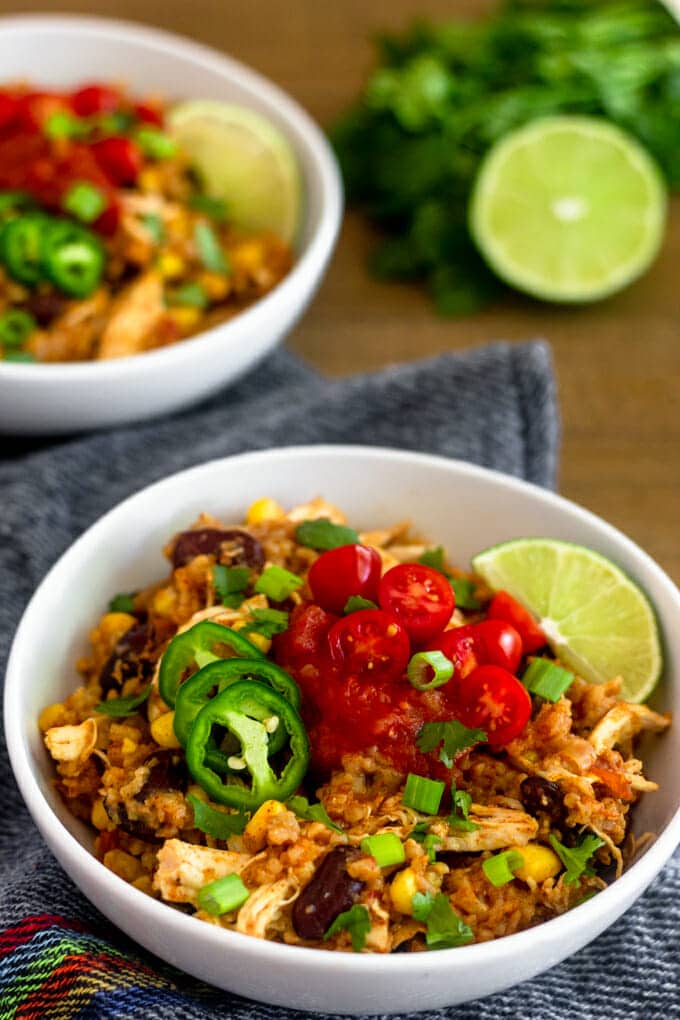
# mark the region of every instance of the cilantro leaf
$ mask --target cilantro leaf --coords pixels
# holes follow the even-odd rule
[[[359,610],[368,609],[374,609],[378,608],[375,602],[372,601],[361,596],[350,596],[345,604],[343,611],[344,614],[348,614]]]
[[[151,691],[152,685],[148,684],[143,690],[136,694],[112,699],[102,702],[95,707],[96,712],[117,718],[121,718],[134,715],[139,707],[147,700]]]
[[[478,828],[477,824],[469,820],[469,811],[472,800],[471,795],[466,791],[456,789],[455,783],[452,783],[451,789],[452,803],[452,810],[448,820],[449,827],[464,831],[473,831]]]
[[[285,632],[288,628],[289,614],[284,611],[272,609],[253,609],[250,613],[250,618],[244,630],[245,635],[256,633],[268,638],[271,638],[277,634]]]
[[[550,843],[565,867],[564,880],[565,884],[577,884],[582,875],[594,875],[594,869],[587,864],[589,860],[598,848],[604,845],[604,841],[600,838],[591,834],[586,836],[578,846],[571,848],[565,846],[551,833]]]
[[[354,529],[344,526],[335,524],[325,517],[302,522],[297,528],[295,534],[296,541],[300,544],[318,550],[329,550],[344,545],[359,543],[359,535]]]
[[[487,735],[485,731],[480,729],[471,729],[465,726],[457,720],[425,723],[417,735],[416,742],[419,749],[425,753],[435,750],[440,744],[439,758],[447,767],[451,767],[456,755],[480,742],[486,741]]]
[[[456,606],[461,609],[479,609],[481,604],[474,596],[475,583],[467,578],[455,578],[444,568],[444,549],[441,545],[427,550],[419,557],[418,562],[434,569],[446,576],[455,594]]]
[[[349,932],[353,951],[358,953],[364,948],[367,935],[371,927],[370,917],[366,907],[355,903],[350,909],[339,914],[324,934],[324,941],[329,939],[340,931],[345,930]]]
[[[436,847],[443,843],[442,839],[435,834],[429,832],[429,823],[425,821],[417,824],[409,834],[409,838],[413,839],[424,847],[430,862],[434,862],[436,858]]]
[[[288,807],[300,818],[304,820],[321,822],[329,828],[340,833],[344,831],[330,819],[325,809],[321,803],[310,804],[307,798],[300,796],[293,796],[286,802]]]
[[[429,949],[440,949],[457,947],[469,943],[474,937],[472,930],[455,912],[452,908],[448,897],[441,892],[435,896],[431,893],[415,893],[412,902],[412,913],[414,918],[426,924],[426,943]]]
[[[419,563],[430,567],[442,573],[446,573],[444,566],[444,549],[442,545],[425,550],[418,559]]]
[[[191,805],[194,816],[194,827],[217,839],[226,840],[232,835],[242,833],[248,820],[245,812],[229,813],[218,810],[205,803],[189,792],[187,799]]]
[[[109,611],[113,612],[133,614],[135,608],[132,594],[119,593],[113,598],[111,600],[109,604]]]

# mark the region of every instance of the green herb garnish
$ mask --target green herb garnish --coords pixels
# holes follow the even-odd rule
[[[408,838],[410,838],[422,845],[426,852],[430,862],[434,862],[436,858],[436,848],[443,843],[441,838],[435,834],[429,832],[429,824],[426,820],[417,824],[409,834]]]
[[[223,605],[232,608],[238,608],[244,599],[243,593],[248,585],[250,577],[250,571],[244,567],[230,567],[220,564],[215,564],[212,568],[212,577],[215,590]]]
[[[348,597],[342,612],[346,615],[356,611],[367,609],[374,609],[378,608],[375,602],[357,595]]]
[[[250,613],[250,618],[244,632],[245,634],[254,633],[259,634],[267,638],[271,638],[277,634],[285,632],[288,628],[289,614],[283,611],[272,609],[253,609]]]
[[[329,828],[342,834],[343,830],[332,821],[321,803],[310,804],[307,798],[300,796],[295,796],[288,799],[287,806],[302,820],[321,822]]]
[[[451,828],[463,831],[473,831],[478,828],[477,824],[469,819],[469,812],[472,801],[471,795],[466,791],[457,789],[455,783],[451,783],[452,810],[448,818],[448,823]]]
[[[355,903],[350,909],[339,914],[324,934],[324,941],[329,939],[340,931],[345,929],[350,935],[353,952],[359,952],[364,948],[367,935],[371,927],[370,917],[366,907]]]
[[[359,535],[354,529],[336,524],[325,518],[303,521],[297,528],[295,533],[296,541],[300,544],[318,550],[329,550],[345,545],[359,543]]]
[[[210,271],[223,274],[228,272],[229,268],[225,254],[213,229],[207,222],[197,222],[194,231],[194,238],[201,262],[206,269]]]
[[[478,743],[485,741],[487,737],[486,731],[479,729],[471,729],[465,726],[457,720],[425,723],[417,734],[416,743],[419,749],[426,754],[440,746],[439,758],[446,766],[450,768],[456,755]]]
[[[150,684],[137,694],[112,699],[102,702],[95,707],[96,712],[117,718],[127,717],[135,714],[137,710],[148,698],[151,691],[152,685]]]
[[[200,800],[194,794],[188,793],[187,799],[191,805],[194,816],[194,827],[217,839],[226,840],[233,835],[240,835],[244,830],[248,817],[245,812],[229,813],[218,810]]]
[[[571,848],[564,846],[552,833],[549,838],[552,846],[565,867],[564,880],[565,884],[577,884],[582,875],[592,876],[595,872],[593,868],[589,866],[588,862],[597,849],[605,844],[602,839],[593,835],[586,835],[583,840],[578,846]]]
[[[473,939],[473,933],[469,926],[458,916],[452,908],[448,897],[442,893],[436,894],[419,892],[414,894],[412,904],[413,917],[417,920],[426,923],[426,943],[429,949],[440,949],[449,948],[465,945]]]
[[[108,608],[110,612],[133,614],[135,610],[133,594],[119,593],[110,600]]]
[[[303,579],[289,571],[277,565],[271,565],[265,569],[256,582],[254,588],[255,592],[264,594],[273,601],[282,602],[303,585]]]

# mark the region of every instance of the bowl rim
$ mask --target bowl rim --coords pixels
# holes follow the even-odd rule
[[[115,382],[144,365],[151,371],[182,366],[212,343],[230,327],[234,333],[243,328],[257,330],[259,317],[271,315],[272,306],[294,297],[297,289],[319,263],[323,264],[330,254],[340,226],[344,202],[344,192],[339,168],[331,147],[322,130],[300,103],[267,77],[231,56],[182,35],[129,20],[64,13],[54,15],[36,14],[0,16],[0,34],[30,35],[34,31],[63,33],[147,44],[163,54],[170,62],[179,57],[199,62],[232,80],[277,111],[283,121],[297,132],[308,150],[319,186],[319,214],[310,236],[300,250],[290,271],[272,290],[236,316],[177,343],[153,350],[104,361],[28,363],[0,361],[0,380],[89,383],[101,380]]]
[[[192,480],[228,463],[231,469],[243,461],[264,462],[289,458],[387,460],[407,466],[414,463],[458,473],[464,479],[488,479],[508,492],[524,492],[545,505],[564,511],[618,544],[647,568],[680,613],[680,591],[661,567],[631,539],[596,514],[547,489],[499,471],[444,456],[372,446],[344,444],[294,445],[246,452],[204,462],[165,477],[133,493],[110,509],[84,531],[53,564],[26,606],[13,641],[7,667],[4,700],[4,722],[13,774],[34,822],[51,846],[59,845],[58,862],[68,870],[85,871],[91,883],[101,883],[133,913],[146,912],[146,924],[159,924],[172,936],[227,950],[231,943],[274,967],[295,962],[346,977],[372,970],[379,977],[397,970],[406,976],[491,963],[498,966],[531,949],[539,931],[542,941],[556,947],[572,942],[578,928],[591,934],[578,945],[586,944],[617,918],[648,886],[680,844],[680,804],[661,833],[621,877],[578,907],[526,930],[487,942],[427,953],[401,954],[335,953],[267,941],[209,925],[141,892],[108,870],[66,828],[43,795],[34,776],[26,737],[21,730],[21,662],[24,644],[30,639],[31,616],[37,615],[43,591],[52,584],[62,568],[105,531],[112,517],[128,512],[131,503],[174,487],[181,478],[186,492],[192,492]],[[604,925],[597,918],[608,917]]]

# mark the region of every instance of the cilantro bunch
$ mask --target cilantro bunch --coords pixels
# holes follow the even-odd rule
[[[370,266],[381,277],[425,282],[442,314],[462,314],[476,310],[493,297],[501,286],[476,251],[467,228],[467,201],[478,166],[488,148],[510,131],[535,118],[564,112],[604,116],[635,135],[657,160],[671,187],[680,185],[680,27],[658,0],[508,0],[493,17],[481,22],[451,21],[438,26],[418,21],[404,36],[379,38],[379,62],[356,105],[334,126],[332,137],[343,173],[348,199],[362,208],[384,233],[384,240],[374,253]]]

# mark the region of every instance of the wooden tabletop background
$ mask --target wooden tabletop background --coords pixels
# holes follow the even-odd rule
[[[563,426],[559,488],[562,493],[606,518],[642,545],[680,582],[680,197],[672,201],[670,223],[662,253],[650,273],[620,295],[590,307],[558,308],[515,296],[469,318],[443,319],[436,316],[426,296],[415,287],[374,281],[365,272],[365,258],[371,245],[371,230],[355,213],[348,214],[331,268],[311,309],[287,343],[325,373],[339,376],[446,351],[468,348],[496,339],[548,338],[554,353]],[[495,5],[489,0],[200,0],[90,0],[78,3],[44,1],[13,3],[0,0],[0,14],[34,11],[67,11],[129,18],[179,32],[221,49],[269,76],[300,101],[323,126],[329,124],[356,95],[373,62],[372,36],[378,29],[406,27],[414,15],[443,19],[453,13],[481,17]],[[40,79],[40,68],[31,68],[33,78]]]

